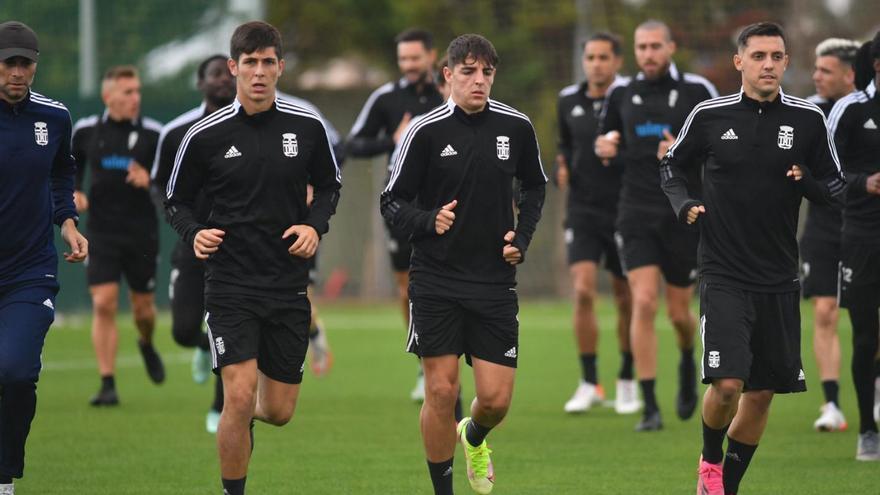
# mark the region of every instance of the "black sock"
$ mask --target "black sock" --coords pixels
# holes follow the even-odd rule
[[[224,401],[224,396],[222,379],[218,374],[215,379],[214,399],[212,404],[211,409],[217,412],[222,412]]]
[[[458,394],[455,405],[454,410],[454,415],[456,423],[460,422],[463,417],[462,397],[461,394],[461,387],[459,386]]]
[[[723,446],[723,442],[727,429],[726,427],[721,429],[714,429],[710,427],[703,421],[702,425],[703,437],[703,446],[702,455],[704,461],[714,464],[720,464],[724,458]]]
[[[453,495],[453,457],[448,460],[437,463],[427,462],[429,471],[434,489],[434,495]]]
[[[584,381],[593,385],[597,384],[596,357],[596,353],[589,353],[585,354],[580,354],[580,358],[582,370],[583,378]]]
[[[224,490],[224,495],[244,495],[245,491],[246,475],[244,478],[231,480],[229,479],[222,479],[222,483]]]
[[[726,495],[734,495],[738,492],[739,485],[758,446],[746,445],[728,437],[728,446],[723,467],[723,474],[722,479],[725,492]]]
[[[206,332],[202,332],[198,340],[197,347],[204,351],[210,351],[211,344]]]
[[[36,385],[31,382],[16,382],[4,384],[0,390],[0,437],[2,452],[0,452],[0,461],[5,472],[5,476],[12,478],[20,478],[23,474],[26,441],[36,409]]]
[[[466,427],[466,439],[471,446],[480,446],[492,428],[480,425],[471,418]]]
[[[655,391],[655,379],[650,379],[648,380],[639,380],[639,383],[644,402],[644,411],[645,415],[655,412],[659,410],[656,400]]]
[[[320,334],[321,330],[319,325],[315,324],[314,326],[310,327],[308,335],[310,340],[315,340]]]
[[[838,401],[839,393],[839,386],[837,380],[826,380],[822,382],[822,386],[826,403],[827,401],[835,404],[836,407],[839,403]]]
[[[695,382],[696,378],[696,371],[693,354],[694,352],[693,348],[689,349],[682,349],[679,367],[680,389],[684,397],[691,398],[696,394]]]
[[[634,378],[634,374],[633,355],[631,351],[621,351],[621,366],[618,377],[622,380],[631,380]]]
[[[114,375],[109,375],[101,377],[102,387],[101,385],[102,390],[111,390],[115,389],[115,380]]]

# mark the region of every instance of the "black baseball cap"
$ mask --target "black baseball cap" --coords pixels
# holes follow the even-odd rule
[[[0,60],[4,60],[18,56],[25,57],[37,63],[39,55],[38,41],[35,32],[29,27],[21,22],[13,21],[9,21],[0,24]]]

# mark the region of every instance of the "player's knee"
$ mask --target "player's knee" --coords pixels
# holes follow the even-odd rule
[[[93,310],[96,316],[100,317],[111,318],[115,317],[118,309],[118,302],[116,297],[100,294],[93,295]]]
[[[443,380],[433,380],[425,385],[426,401],[431,405],[435,405],[442,408],[449,408],[453,407],[458,397],[459,385],[455,382]]]
[[[731,379],[722,379],[713,382],[713,387],[717,393],[722,404],[727,405],[733,404],[737,401],[742,390],[743,383],[739,380]]]
[[[613,291],[613,296],[615,304],[618,310],[622,312],[627,312],[631,311],[632,303],[632,299],[628,287],[615,287]]]
[[[687,305],[684,305],[679,307],[670,306],[668,310],[668,318],[675,328],[680,328],[693,324],[693,318]]]
[[[656,313],[658,304],[656,291],[637,291],[632,294],[632,301],[633,311],[652,316]]]
[[[267,415],[263,418],[263,421],[274,426],[280,427],[286,425],[292,420],[294,411],[292,407],[288,409],[283,411],[279,410],[267,411]]]
[[[596,298],[596,288],[586,283],[576,282],[574,286],[574,295],[576,304],[583,307],[592,307]]]
[[[155,307],[152,302],[147,303],[142,303],[133,305],[132,311],[134,318],[137,323],[149,323],[154,321],[156,312]]]
[[[490,418],[497,422],[501,421],[506,415],[510,406],[510,401],[509,397],[499,395],[494,397],[482,398],[478,401],[478,406],[480,410],[481,416]]]
[[[744,394],[744,398],[748,403],[748,407],[757,412],[763,414],[767,413],[770,407],[774,393],[772,390],[762,390],[758,391],[754,391]]]
[[[224,411],[228,409],[235,414],[241,414],[252,415],[255,403],[255,391],[249,387],[239,386],[232,386],[228,383],[224,383]]]

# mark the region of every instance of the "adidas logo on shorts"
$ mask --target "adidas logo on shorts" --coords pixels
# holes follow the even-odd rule
[[[515,346],[514,346],[505,353],[504,356],[510,358],[517,358],[517,350]]]

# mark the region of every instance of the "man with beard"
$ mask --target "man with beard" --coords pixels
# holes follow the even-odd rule
[[[623,148],[622,159],[624,168],[615,237],[631,291],[632,303],[631,336],[635,366],[644,402],[643,418],[636,426],[637,431],[660,430],[663,426],[655,391],[657,364],[657,339],[655,324],[661,276],[666,282],[667,314],[674,328],[680,353],[677,415],[683,420],[691,417],[697,405],[696,372],[693,353],[696,322],[689,308],[696,276],[698,232],[678,224],[661,189],[658,171],[659,163],[690,111],[700,102],[718,94],[714,86],[704,78],[693,74],[679,72],[672,59],[676,46],[668,26],[660,21],[650,20],[638,26],[634,34],[636,60],[641,71],[629,85],[617,88],[610,96],[604,126],[607,135],[597,138],[597,156],[606,159],[617,157],[618,145]]]
[[[443,103],[444,99],[436,88],[433,71],[436,56],[431,33],[417,29],[408,29],[396,36],[398,66],[403,77],[380,87],[371,94],[350,131],[347,146],[348,152],[355,157],[371,157],[391,153],[412,118],[425,113]],[[408,326],[410,317],[409,310],[408,286],[411,251],[409,235],[394,227],[386,220],[385,224],[389,235],[388,247],[402,314]],[[413,400],[420,401],[424,399],[424,378],[420,367],[417,383],[411,394]]]

